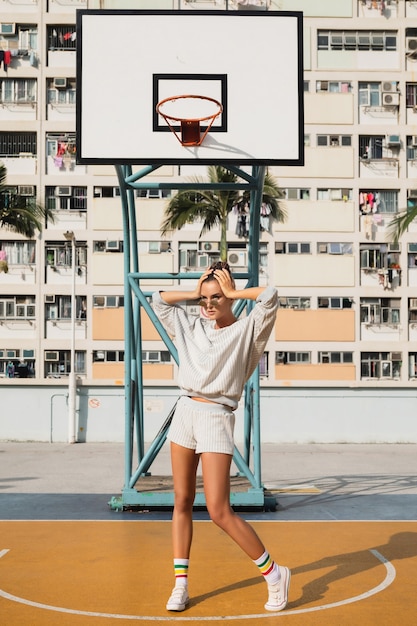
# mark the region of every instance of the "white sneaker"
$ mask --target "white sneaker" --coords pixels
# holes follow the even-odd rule
[[[290,570],[286,567],[278,566],[280,573],[280,581],[274,585],[268,584],[268,589],[269,595],[267,603],[265,605],[265,609],[269,611],[281,611],[286,607],[288,600],[288,594],[291,575]]]
[[[169,611],[183,611],[189,602],[188,588],[185,586],[178,586],[173,589],[170,597],[165,608]]]

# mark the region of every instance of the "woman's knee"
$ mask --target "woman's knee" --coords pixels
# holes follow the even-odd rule
[[[207,506],[208,511],[210,518],[213,522],[215,524],[222,529],[226,528],[230,522],[231,518],[235,515],[229,504],[225,505],[217,506]]]
[[[195,497],[195,493],[189,493],[183,492],[185,493],[174,492],[174,505],[175,509],[179,512],[187,512],[192,511]]]

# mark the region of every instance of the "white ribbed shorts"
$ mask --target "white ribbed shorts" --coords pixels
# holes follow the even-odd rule
[[[234,434],[235,416],[231,408],[218,404],[197,401],[185,396],[180,396],[167,436],[168,440],[184,447],[195,450],[196,454],[207,452],[223,453],[233,455],[234,447]]]

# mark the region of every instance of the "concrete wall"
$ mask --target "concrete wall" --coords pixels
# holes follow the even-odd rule
[[[386,387],[357,389],[351,388],[282,388],[261,389],[261,423],[262,443],[417,443],[416,412],[416,392],[411,389],[390,389]],[[58,442],[68,441],[67,386],[24,386],[13,383],[9,386],[1,385],[0,440]],[[78,442],[124,442],[124,387],[95,387],[79,387],[77,400],[78,416]],[[145,412],[145,442],[152,441],[177,398],[176,388],[155,387],[146,389],[144,396]],[[243,405],[237,411],[236,440],[239,444],[242,440]]]

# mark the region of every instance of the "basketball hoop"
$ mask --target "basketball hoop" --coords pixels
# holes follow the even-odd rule
[[[177,95],[161,100],[156,106],[156,112],[164,118],[167,124],[178,140],[184,146],[200,146],[202,143],[217,117],[222,113],[223,109],[222,104],[213,98],[207,96],[197,95]],[[207,127],[202,131],[200,124],[202,122],[208,122]],[[180,122],[180,134],[173,124],[176,122]],[[210,113],[208,111],[215,106],[215,111]],[[201,101],[196,104],[196,100]],[[198,113],[198,117],[194,116]]]

